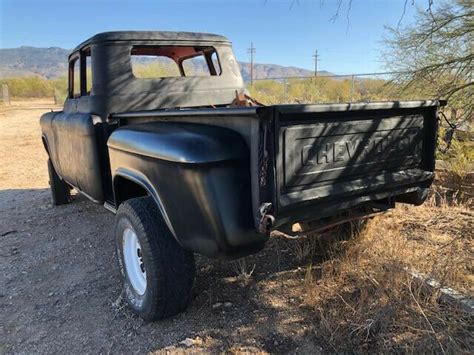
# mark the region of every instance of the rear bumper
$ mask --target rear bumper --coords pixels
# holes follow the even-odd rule
[[[430,184],[434,177],[434,173],[417,169],[409,169],[407,170],[382,174],[371,177],[365,177],[345,182],[306,189],[299,191],[293,191],[281,196],[280,201],[280,205],[283,209],[288,206],[296,204],[302,204],[321,201],[320,205],[324,205],[323,201],[329,198],[333,200],[341,199],[344,200],[353,196],[357,196],[363,194],[368,195],[377,194],[377,192],[389,191],[397,187],[406,186],[410,186],[414,184],[421,185],[426,185],[425,181]]]
[[[282,226],[290,224],[323,219],[340,213],[344,211],[361,207],[366,207],[370,208],[380,203],[387,205],[392,205],[396,202],[420,205],[425,201],[428,195],[431,180],[427,180],[414,186],[407,186],[370,193],[366,192],[362,194],[353,196],[346,196],[336,201],[332,200],[326,202],[303,204],[297,205],[282,211],[275,220],[274,228],[278,229]]]

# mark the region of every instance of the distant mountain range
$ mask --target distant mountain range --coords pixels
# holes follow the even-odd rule
[[[0,79],[13,77],[37,75],[50,79],[66,75],[67,69],[67,60],[70,50],[57,47],[41,48],[23,46],[18,48],[4,49],[0,49]],[[295,67],[288,67],[272,64],[262,64],[256,63],[254,66],[254,78],[258,79],[262,78],[273,77],[308,76],[313,76],[313,71]],[[250,63],[244,62],[239,62],[243,79],[247,82],[250,81]],[[319,72],[320,75],[330,75],[331,73],[324,71]]]
[[[43,48],[39,48],[22,46],[18,48],[4,49],[0,49],[0,78],[23,76],[39,75],[48,78],[48,79],[66,75],[67,71],[67,57],[71,51],[57,47]]]

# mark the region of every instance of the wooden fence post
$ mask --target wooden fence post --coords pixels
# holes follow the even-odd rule
[[[4,105],[11,105],[10,98],[9,88],[7,84],[2,84],[3,99]]]

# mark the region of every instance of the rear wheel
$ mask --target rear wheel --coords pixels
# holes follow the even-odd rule
[[[158,320],[178,313],[184,310],[190,301],[195,272],[195,267],[193,254],[183,249],[177,242],[167,227],[155,202],[152,197],[141,197],[128,200],[121,204],[117,212],[115,226],[116,247],[120,271],[122,275],[126,300],[133,311],[145,320]]]
[[[55,169],[50,159],[48,159],[48,163],[49,181],[52,197],[52,202],[53,206],[68,204],[71,200],[70,190],[70,186],[60,178]]]

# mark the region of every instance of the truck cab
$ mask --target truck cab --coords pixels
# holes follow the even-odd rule
[[[235,91],[244,89],[238,66],[232,52],[231,43],[223,36],[193,33],[149,32],[111,32],[96,35],[76,47],[69,56],[68,77],[68,95],[62,112],[45,116],[41,121],[44,129],[43,140],[49,151],[51,160],[58,173],[71,184],[94,201],[101,203],[108,202],[113,205],[114,201],[107,164],[107,148],[105,143],[111,133],[119,124],[110,118],[114,113],[185,107],[204,107],[229,105],[235,97]],[[147,76],[133,71],[137,67],[151,61],[174,66],[161,77]],[[201,72],[193,73],[194,67],[186,64],[190,62],[199,63]],[[77,163],[73,165],[69,162],[73,156]]]

